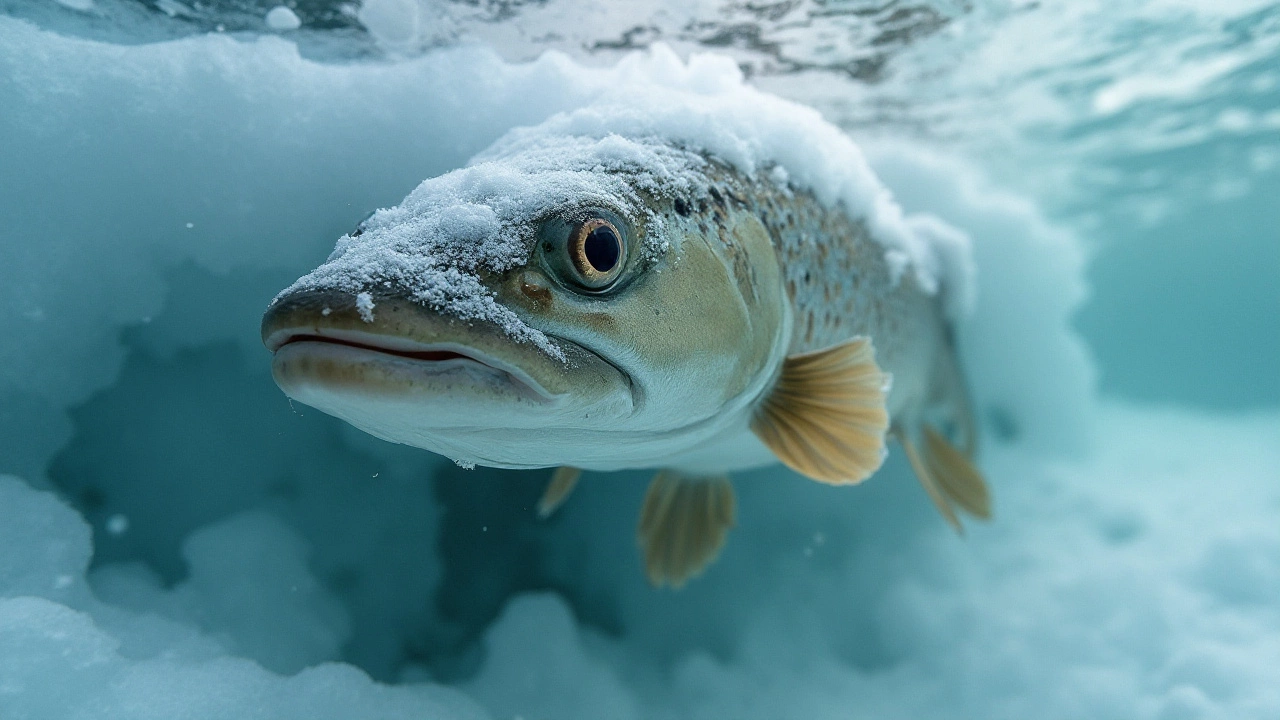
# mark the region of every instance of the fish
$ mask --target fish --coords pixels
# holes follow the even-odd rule
[[[583,474],[647,468],[655,472],[639,514],[637,540],[646,575],[655,586],[680,587],[712,564],[737,520],[732,473],[782,463],[804,477],[831,485],[858,485],[882,467],[890,440],[898,443],[931,501],[949,524],[961,531],[961,513],[983,520],[991,515],[990,490],[976,465],[977,431],[945,289],[881,237],[872,217],[814,192],[776,161],[745,168],[696,143],[643,134],[559,135],[522,133],[500,141],[466,166],[424,181],[399,205],[377,211],[339,241],[329,259],[277,295],[263,316],[261,331],[277,385],[291,398],[335,416],[377,437],[439,453],[466,467],[555,468],[536,511],[547,518],[570,496]]]

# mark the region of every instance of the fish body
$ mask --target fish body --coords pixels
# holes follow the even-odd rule
[[[859,483],[881,466],[887,434],[900,439],[929,494],[956,527],[955,506],[986,515],[986,487],[968,460],[976,441],[946,309],[947,293],[911,259],[876,238],[873,223],[791,181],[778,164],[744,170],[697,146],[651,137],[514,135],[461,170],[425,182],[398,207],[380,211],[341,241],[328,261],[277,296],[263,319],[263,340],[274,353],[273,374],[286,393],[384,439],[426,448],[461,463],[513,468],[560,467],[541,508],[547,514],[570,492],[581,470],[659,469],[640,516],[640,540],[651,580],[679,585],[711,561],[733,522],[733,494],[726,474],[781,461],[813,479],[833,483]]]

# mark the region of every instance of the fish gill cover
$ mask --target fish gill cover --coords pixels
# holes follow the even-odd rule
[[[823,488],[776,469],[741,477],[739,527],[722,561],[682,593],[654,593],[639,576],[633,523],[646,475],[589,476],[558,518],[540,525],[531,517],[543,474],[458,469],[425,453],[389,446],[284,400],[272,384],[256,333],[262,306],[373,209],[394,206],[424,178],[453,171],[516,126],[591,124],[591,105],[642,80],[696,94],[691,67],[642,53],[608,68],[554,54],[513,63],[480,46],[423,49],[423,39],[451,29],[421,21],[394,62],[313,62],[312,7],[299,2],[299,39],[218,35],[202,4],[0,2],[0,469],[23,476],[0,478],[0,716],[23,718],[784,718],[1273,718],[1280,715],[1279,419],[1275,407],[1274,224],[1275,153],[1274,4],[1093,3],[885,4],[800,3],[764,9],[734,6],[703,26],[670,17],[601,51],[626,54],[649,34],[721,49],[752,70],[754,84],[803,96],[858,133],[864,152],[918,234],[969,236],[981,290],[959,335],[987,437],[981,462],[995,489],[996,520],[957,540],[936,520],[896,452],[878,476],[856,490]],[[560,35],[494,17],[481,28],[504,53],[520,38],[570,46],[592,26],[572,2],[456,5],[460,12],[526,13]],[[1085,298],[1083,240],[1105,235],[1091,318],[1140,318],[1091,335],[1111,394],[1094,392],[1094,367],[1071,320]],[[392,43],[397,11],[425,19],[433,4],[376,0],[355,9],[379,44]],[[1249,401],[1213,415],[1191,401],[1206,386]],[[1190,339],[1211,365],[1166,344],[1125,344],[1165,332]],[[742,159],[807,152],[808,144],[741,151]],[[827,158],[811,154],[786,168],[818,178]],[[1160,384],[1116,383],[1124,366]],[[874,30],[836,33],[834,56],[819,36],[833,27]],[[1233,257],[1247,257],[1249,272],[1217,273]],[[1154,386],[1166,408],[1133,404]],[[1189,83],[1160,82],[1204,63]]]

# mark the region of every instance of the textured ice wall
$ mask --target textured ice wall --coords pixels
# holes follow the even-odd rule
[[[326,66],[301,60],[292,44],[271,38],[245,42],[219,36],[133,47],[68,40],[2,17],[0,52],[4,185],[0,242],[7,251],[0,284],[5,311],[0,331],[9,341],[0,347],[0,393],[6,397],[0,427],[13,434],[36,423],[43,428],[8,453],[5,466],[38,476],[49,454],[68,437],[64,409],[112,382],[123,358],[119,329],[157,315],[164,303],[163,269],[185,262],[221,274],[240,267],[257,271],[314,266],[337,238],[375,207],[395,203],[418,181],[456,166],[514,124],[534,122],[591,94],[595,76],[558,58],[510,68],[480,49],[452,51],[400,65]],[[208,309],[199,328],[177,329],[200,344],[223,338],[253,349],[255,329],[240,316]],[[210,302],[263,306],[270,295],[245,287],[234,297],[209,298]]]
[[[302,61],[287,42],[209,38],[128,48],[64,39],[0,18],[0,246],[7,261],[0,266],[0,467],[57,487],[77,512],[13,479],[0,482],[0,709],[5,717],[318,717],[481,717],[472,702],[426,680],[450,680],[497,717],[1252,717],[1276,715],[1279,551],[1274,476],[1280,424],[1272,415],[1230,422],[1089,408],[1090,370],[1064,321],[1079,293],[1079,250],[1024,202],[983,186],[964,166],[915,149],[872,148],[873,163],[910,209],[932,212],[972,235],[979,254],[978,315],[963,337],[993,440],[984,461],[996,489],[998,521],[961,543],[946,533],[896,455],[876,480],[854,490],[821,487],[777,470],[740,477],[741,520],[722,561],[682,594],[650,591],[637,566],[632,528],[645,476],[590,476],[561,517],[541,528],[530,519],[540,475],[450,469],[429,456],[377,442],[303,407],[293,411],[271,384],[255,330],[264,303],[374,207],[393,204],[424,177],[455,167],[507,129],[585,103],[620,80],[619,70],[585,70],[559,58],[509,67],[479,48],[448,51],[401,64],[328,66]],[[1095,438],[1091,460],[1048,460],[1044,448],[1076,449]],[[625,72],[671,70],[639,58]],[[556,593],[507,597],[522,589],[556,589]],[[96,566],[85,580],[92,531]]]
[[[0,352],[0,391],[7,399],[0,427],[17,429],[37,423],[44,429],[6,459],[7,467],[36,477],[68,432],[64,410],[112,382],[122,362],[119,327],[149,321],[163,304],[162,269],[186,262],[219,274],[246,267],[258,272],[312,266],[323,248],[377,206],[392,205],[421,179],[455,167],[510,127],[539,121],[555,111],[582,105],[627,83],[667,85],[712,93],[742,84],[730,65],[709,59],[687,68],[665,54],[631,59],[615,70],[588,70],[554,54],[528,65],[506,65],[481,48],[446,51],[401,64],[329,66],[303,61],[291,44],[271,38],[243,42],[218,35],[133,48],[62,38],[10,19],[0,19],[5,40],[0,57],[6,80],[0,87],[0,103],[15,110],[0,118],[0,128],[10,140],[1,149],[10,189],[0,201],[6,220],[0,238],[10,255],[0,277],[5,307],[0,332],[12,340]],[[241,316],[210,310],[201,330],[182,328],[186,341],[236,340],[252,352],[251,329]],[[828,158],[795,153],[796,174],[839,178],[821,166]],[[1040,293],[1051,304],[1055,288],[1075,277],[1076,267],[1062,267],[1063,278]],[[252,288],[220,303],[248,303]]]

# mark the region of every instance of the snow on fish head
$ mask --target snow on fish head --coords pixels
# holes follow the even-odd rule
[[[646,467],[748,424],[751,405],[774,379],[789,337],[789,312],[777,259],[765,227],[749,213],[735,211],[722,201],[725,168],[694,152],[656,140],[611,137],[551,137],[497,146],[465,168],[425,181],[398,206],[378,211],[339,242],[329,260],[278,295],[263,319],[262,340],[273,353],[273,376],[286,394],[382,438],[435,451],[461,463],[520,468],[564,465],[603,470]]]

